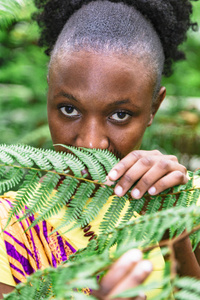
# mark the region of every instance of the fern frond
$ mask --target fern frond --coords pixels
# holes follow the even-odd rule
[[[50,165],[51,163],[51,168],[52,168],[57,172],[63,172],[65,170],[66,166],[66,162],[64,160],[63,155],[62,157],[59,153],[55,153],[55,151],[49,150],[44,150],[45,156],[47,160],[49,163]]]
[[[25,213],[32,215],[37,213],[34,224],[59,212],[63,205],[69,204],[62,225],[72,222],[74,226],[81,226],[83,227],[94,219],[108,199],[113,193],[113,188],[105,186],[98,180],[104,180],[106,168],[111,168],[113,163],[117,161],[113,158],[113,154],[109,155],[108,160],[101,159],[101,163],[97,161],[101,156],[106,157],[107,151],[88,149],[77,149],[72,147],[68,147],[68,151],[77,153],[78,157],[70,153],[57,153],[52,150],[48,150],[36,149],[28,146],[16,145],[7,146],[1,144],[0,160],[6,159],[8,160],[0,165],[0,174],[5,175],[5,171],[14,174],[12,170],[25,169],[29,170],[23,185],[18,190],[16,203],[10,216],[20,212],[24,205],[28,207]],[[147,199],[146,194],[142,199],[129,201],[128,194],[122,198],[114,197],[111,202],[110,206],[100,226],[101,233],[108,233],[120,223],[120,226],[127,225],[128,221],[137,216],[135,212],[139,213],[146,208],[146,203]],[[147,212],[151,215],[156,213],[161,207],[163,200],[165,209],[172,206],[175,200],[179,202],[179,206],[186,207],[192,203],[194,203],[199,195],[199,188],[194,188],[192,176],[190,182],[183,186],[176,187],[172,190],[167,191],[169,194],[163,193],[158,196],[151,196],[150,201],[147,207]],[[157,233],[157,237],[160,238],[164,228],[170,228],[172,234],[182,231],[185,227],[185,219],[180,220],[179,216],[173,216],[173,222],[168,224],[168,219],[164,219],[167,225],[160,228],[159,222],[155,219],[153,225],[145,224],[141,222],[137,227],[136,240],[140,237],[148,240],[156,238],[153,234],[153,228],[159,227]],[[88,169],[89,174],[94,180],[89,180],[82,175],[83,169]],[[193,220],[187,221],[187,226],[190,230],[194,225]],[[42,183],[38,184],[42,174],[46,174]],[[17,175],[14,184],[24,178]],[[119,222],[119,217],[123,209],[123,218]],[[67,178],[60,182],[60,175]],[[59,181],[58,192],[54,191]],[[95,167],[95,171],[91,174],[90,170]],[[92,181],[97,179],[98,182]],[[70,174],[66,173],[70,170]],[[6,165],[9,161],[9,166]],[[17,161],[16,165],[13,163]]]
[[[133,247],[138,247],[139,244],[142,248],[152,243],[156,243],[155,241],[159,242],[168,228],[174,227],[177,230],[183,226],[189,231],[191,228],[191,224],[197,226],[197,222],[199,219],[200,207],[192,206],[185,208],[179,207],[161,211],[153,214],[145,215],[136,219],[132,220],[109,231],[104,234],[100,235],[97,241],[101,246],[103,250],[105,242],[105,247],[108,242],[107,238],[109,235],[109,239],[113,233],[116,237],[117,248],[120,252],[121,247],[124,248],[128,243]],[[156,222],[157,227],[156,231],[151,230],[151,227],[154,222]],[[150,236],[145,233],[150,232]],[[119,233],[116,235],[116,231]]]
[[[119,217],[125,205],[127,200],[128,200],[128,196],[126,195],[122,197],[120,197],[114,196],[114,197],[111,204],[106,213],[104,216],[103,220],[101,223],[100,227],[100,231],[102,234],[106,234],[108,232],[116,226],[119,219]]]
[[[190,293],[192,292],[185,290],[183,290],[181,291],[177,293],[176,292],[175,299],[180,300],[199,300],[200,295],[196,293]]]
[[[1,146],[0,147],[0,162],[6,164],[4,165],[8,165],[14,163],[14,159],[5,151],[4,151],[6,147],[5,145]]]
[[[27,278],[27,283],[18,285],[15,291],[4,298],[11,300],[21,299],[40,300],[51,297],[51,291],[57,299],[69,299],[73,292],[76,299],[84,298],[84,295],[72,289],[76,288],[81,289],[85,287],[97,288],[96,277],[107,269],[113,261],[130,249],[139,247],[144,250],[148,260],[149,250],[155,248],[163,236],[166,230],[170,229],[173,239],[185,227],[189,233],[197,232],[192,236],[194,247],[200,240],[200,208],[193,204],[200,195],[199,188],[194,186],[192,175],[190,182],[183,186],[173,188],[158,196],[151,196],[147,208],[148,214],[138,216],[135,212],[139,213],[146,208],[146,203],[149,197],[145,196],[139,200],[129,200],[129,193],[123,197],[112,197],[109,207],[100,226],[100,234],[96,240],[92,240],[85,249],[81,249],[65,264],[56,268],[48,268],[44,270],[40,270]],[[62,225],[85,226],[95,218],[113,192],[113,188],[104,185],[105,174],[111,169],[116,162],[112,155],[107,159],[107,151],[69,148],[71,152],[75,151],[77,157],[71,153],[57,153],[51,150],[43,150],[19,145],[9,146],[1,145],[0,150],[0,179],[5,178],[6,174],[14,174],[13,171],[26,169],[22,177],[17,175],[13,184],[18,184],[20,180],[25,179],[19,190],[10,215],[17,214],[27,206],[26,213],[33,214],[35,219],[32,225],[57,213],[67,203],[67,208]],[[200,293],[195,283],[189,282],[183,283],[177,279],[170,287],[167,281],[162,281],[162,291],[156,299],[167,299],[174,288],[182,289],[175,294],[176,299],[190,299],[194,299]],[[87,168],[90,179],[84,178],[81,172]],[[165,275],[169,280],[170,269],[165,269]],[[110,258],[110,248],[114,245],[115,250]],[[39,183],[40,178],[45,174],[43,181]],[[122,211],[124,216],[121,221],[120,216]],[[172,207],[177,200],[178,206]],[[52,283],[52,291],[48,290]],[[165,244],[166,249],[169,244]]]
[[[22,179],[24,175],[24,173],[22,169],[18,169],[14,168],[11,170],[9,170],[4,173],[4,178],[3,176],[1,177],[0,186],[0,194],[4,193],[5,191],[10,190],[18,184]]]
[[[4,178],[5,176],[6,171],[6,167],[2,166],[0,169],[0,180]]]
[[[6,148],[6,155],[9,155],[12,159],[12,161],[15,161],[20,164],[20,166],[32,167],[33,165],[33,163],[31,159],[24,153],[26,152],[20,151],[20,148],[23,149],[23,147],[17,148],[17,152],[16,150],[16,146],[11,145],[7,147]],[[1,162],[4,157],[5,159],[5,156],[2,157],[3,151],[4,150],[2,146],[0,146],[0,154],[1,152],[0,158]]]
[[[190,197],[190,192],[181,192],[181,193],[176,204],[176,206],[180,206],[184,207],[187,206],[188,200],[189,195]]]
[[[170,195],[170,194],[166,196],[163,203],[163,207],[164,209],[168,209],[173,207],[176,201],[176,196],[174,195]]]
[[[82,159],[82,161],[84,161],[87,168],[93,180],[97,180],[99,182],[104,182],[106,178],[106,174],[105,174],[104,170],[99,162],[90,152],[86,152],[84,149],[80,149],[68,146],[62,146],[64,147],[72,152],[78,157]]]
[[[54,196],[49,198],[48,202],[46,204],[46,208],[42,207],[41,210],[39,217],[36,220],[36,222],[39,222],[41,220],[47,219],[48,218],[54,214],[58,213],[58,212],[63,205],[67,205],[70,201],[72,196],[74,193],[75,189],[76,189],[79,182],[75,178],[69,177],[65,179],[64,180],[60,186],[59,186],[57,191],[54,195]]]
[[[57,192],[55,192],[53,196],[48,198],[48,201],[46,201],[46,205],[41,207],[40,212],[37,217],[35,215],[35,219],[28,228],[27,230],[33,227],[41,221],[49,218],[53,215],[57,214],[63,206],[67,205],[70,201],[73,194],[78,184],[78,180],[74,179],[76,178],[69,177],[68,176],[58,188]],[[63,227],[66,223],[62,223],[62,224],[59,228]]]
[[[146,213],[149,214],[151,214],[158,211],[161,206],[162,197],[159,195],[160,196],[152,197],[151,197],[149,202],[148,203],[147,209]]]
[[[190,197],[190,201],[189,205],[192,205],[197,203],[197,199],[199,199],[200,195],[200,189],[195,189],[193,193],[191,193]]]
[[[78,188],[74,196],[70,202],[68,206],[68,209],[64,215],[60,226],[58,227],[60,228],[63,226],[67,225],[72,222],[76,220],[80,217],[84,207],[86,203],[91,196],[95,188],[95,185],[92,183],[81,183],[81,184]]]
[[[83,148],[85,151],[90,153],[94,156],[95,156],[97,160],[103,164],[105,168],[107,173],[109,173],[109,172],[113,167],[115,165],[119,162],[119,159],[116,158],[116,156],[107,150],[93,149]]]
[[[107,201],[107,200],[113,193],[113,189],[108,186],[103,186],[105,187],[99,187],[92,199],[84,208],[83,213],[81,214],[79,222],[80,222],[81,227],[83,227],[90,223],[96,217],[103,206]]]
[[[30,197],[28,208],[29,206],[29,214],[32,215],[37,212],[40,211],[40,207],[45,207],[46,205],[46,199],[47,199],[52,195],[53,191],[58,183],[58,182],[60,178],[58,174],[54,173],[47,173],[39,187],[36,189],[34,195],[33,193],[33,197],[34,198]]]
[[[180,278],[176,279],[173,286],[181,290],[175,294],[175,299],[188,300],[195,300],[200,299],[200,283],[198,279],[187,277],[183,277],[185,278]]]
[[[142,198],[137,200],[133,199],[132,199],[129,201],[129,205],[127,210],[124,215],[121,221],[120,225],[122,225],[127,222],[134,217],[137,217],[137,214],[140,214],[144,205],[146,201],[146,200],[143,196]]]
[[[9,213],[7,224],[9,224],[10,221],[13,216],[21,211],[29,201],[30,197],[35,191],[38,185],[39,178],[38,175],[38,171],[32,170],[31,169],[27,175],[26,173],[25,179],[23,185],[23,187],[18,191],[16,196],[16,200],[13,204],[13,208],[12,209]]]

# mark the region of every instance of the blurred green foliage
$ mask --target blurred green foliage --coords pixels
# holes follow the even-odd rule
[[[27,143],[31,143],[37,146],[45,146],[46,140],[50,141],[48,130],[44,133],[44,128],[47,128],[46,104],[46,95],[47,89],[46,74],[48,59],[41,49],[37,45],[39,31],[36,23],[31,20],[31,15],[34,11],[34,7],[30,2],[23,6],[18,15],[18,20],[9,23],[5,28],[0,31],[0,109],[1,113],[0,124],[0,143],[15,143],[23,141],[26,142],[27,135]],[[39,134],[40,130],[43,134]]]
[[[12,17],[10,18],[2,18],[0,13],[0,110],[1,114],[0,123],[0,143],[6,143],[8,144],[22,142],[30,144],[37,147],[51,147],[51,141],[47,123],[46,106],[46,100],[47,86],[46,77],[48,62],[48,58],[37,45],[39,34],[39,30],[36,23],[31,20],[31,15],[34,11],[34,7],[31,0],[27,0],[25,5],[20,6],[17,13],[12,15],[13,9],[9,7]],[[187,60],[179,62],[174,66],[174,74],[169,78],[164,78],[162,84],[166,86],[168,98],[164,102],[156,117],[152,126],[147,129],[142,147],[146,149],[161,149],[164,153],[174,154],[182,158],[188,157],[185,161],[186,166],[190,168],[190,158],[196,156],[200,158],[200,50],[200,31],[198,28],[198,32],[189,31],[187,41],[182,47],[186,54]],[[200,16],[200,1],[194,3],[194,9],[193,19],[199,22]]]
[[[196,22],[199,24],[196,32],[189,29],[187,41],[180,47],[186,54],[186,60],[178,62],[174,66],[174,72],[172,76],[168,78],[163,78],[162,83],[167,89],[167,96],[160,108],[151,127],[147,129],[143,141],[142,149],[159,149],[163,153],[176,155],[183,164],[188,168],[193,170],[200,167],[200,1],[196,2],[193,2],[193,14],[192,21]]]

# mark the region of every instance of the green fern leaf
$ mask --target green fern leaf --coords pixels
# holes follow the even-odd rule
[[[148,203],[146,212],[147,214],[151,214],[158,211],[161,206],[162,198],[161,196],[157,196],[155,197],[151,197],[149,202]]]
[[[163,203],[163,207],[164,209],[168,209],[173,207],[176,201],[176,197],[177,196],[173,195],[170,194],[166,196]]]
[[[91,153],[97,160],[103,164],[105,168],[107,173],[119,162],[119,159],[116,158],[116,156],[107,150],[93,149],[82,148],[85,150],[85,151]]]
[[[129,202],[129,206],[126,212],[123,217],[121,222],[120,225],[122,225],[130,220],[134,217],[137,217],[136,213],[139,214],[141,213],[143,206],[144,208],[145,201],[146,201],[144,197],[142,198],[137,200],[133,199],[132,198]]]
[[[97,180],[99,182],[104,182],[106,179],[106,175],[103,168],[97,159],[94,158],[94,156],[87,152],[82,149],[75,148],[73,147],[65,146],[65,148],[66,148],[72,152],[81,159],[85,164],[93,180]]]
[[[112,202],[105,215],[100,225],[100,230],[101,234],[105,234],[115,227],[117,225],[119,218],[120,215],[128,199],[128,196],[126,195],[122,197],[119,197],[115,196],[112,201]]]
[[[178,202],[177,200],[176,206],[180,206],[184,207],[188,206],[188,204],[191,194],[191,192],[183,192],[185,191],[181,192],[179,197],[178,198]],[[180,235],[185,229],[185,225],[180,226],[180,222],[178,225],[177,223],[177,228],[178,226],[176,233],[178,235]],[[191,228],[192,224],[190,226],[188,224],[188,228],[189,227]]]
[[[4,145],[0,146],[0,160],[1,164],[4,163],[2,164],[8,165],[13,163],[14,161],[14,160],[8,153],[4,151],[6,147],[7,146]]]
[[[0,194],[4,193],[5,191],[10,190],[14,187],[19,184],[22,179],[24,175],[24,173],[22,169],[13,168],[12,170],[9,170],[4,173],[4,177],[3,179],[1,175],[0,188]]]
[[[75,177],[81,178],[83,177],[82,172],[85,168],[85,167],[81,160],[77,157],[69,153],[68,152],[66,156],[66,154],[62,154],[64,159],[65,159],[66,167],[66,168],[69,167],[72,171]]]
[[[179,292],[175,294],[175,299],[180,300],[199,300],[200,298],[200,294],[193,293],[190,291],[184,290],[183,290],[179,291]]]
[[[25,154],[27,153],[23,151],[19,151],[19,147],[17,147],[18,152],[17,150],[16,152],[16,146],[11,145],[6,147],[6,153],[13,158],[13,160],[18,162],[21,166],[28,167],[26,166],[31,167],[32,167],[33,163],[31,159]],[[21,146],[20,148],[22,148]]]
[[[175,283],[174,283],[177,288],[182,289],[183,289],[183,288],[188,290],[189,291],[194,292],[194,291],[198,293],[200,297],[200,287],[199,280],[198,280],[194,278],[188,277],[184,277],[182,278],[177,278],[179,279],[175,280]]]
[[[47,202],[46,203],[45,207],[42,207],[38,216],[35,216],[35,219],[28,228],[29,229],[33,227],[37,224],[42,220],[46,220],[47,219],[53,215],[59,212],[59,211],[63,206],[68,204],[78,184],[78,180],[74,178],[70,177],[67,177],[62,183],[58,188],[58,189],[54,196],[49,198]]]
[[[192,191],[190,198],[190,201],[188,205],[198,204],[197,203],[198,198],[199,200],[200,194],[200,189],[196,189],[196,191],[195,189],[193,193]]]
[[[8,217],[7,226],[13,216],[21,211],[25,206],[28,202],[31,194],[33,194],[36,189],[38,185],[39,178],[38,176],[38,172],[34,170],[30,170],[28,174],[26,174],[23,186],[17,193],[16,200],[13,204],[13,208],[12,209],[9,213],[9,219]]]
[[[66,169],[66,161],[64,161],[64,157],[57,152],[50,150],[46,150],[42,152],[45,153],[45,156],[48,161],[51,165],[54,170],[61,173]]]
[[[7,171],[6,172],[6,167],[2,166],[0,169],[0,180],[5,178],[5,175]]]
[[[59,227],[60,228],[78,219],[81,215],[83,209],[88,199],[92,194],[95,188],[95,186],[93,183],[89,182],[87,183],[81,183],[81,184],[78,188],[74,196],[70,202],[70,203],[68,206],[68,208],[64,216],[61,224]]]
[[[16,151],[20,151],[25,153],[25,154],[29,156],[33,163],[34,164],[42,170],[51,170],[51,166],[46,158],[45,154],[46,153],[38,149],[32,148],[28,146],[17,145],[16,147]]]
[[[103,206],[107,201],[107,200],[113,193],[113,189],[108,186],[101,187],[101,185],[96,192],[92,199],[85,207],[79,221],[81,226],[82,227],[83,227],[90,223],[96,217]]]
[[[44,178],[43,181],[38,188],[39,189],[36,189],[34,194],[30,197],[28,207],[28,214],[33,215],[37,212],[40,211],[40,207],[45,207],[47,206],[46,199],[48,199],[52,194],[60,178],[61,177],[57,174],[53,172],[52,173],[48,173]]]

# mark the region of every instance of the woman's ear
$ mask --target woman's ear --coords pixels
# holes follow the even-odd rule
[[[155,99],[152,105],[152,111],[150,116],[150,120],[147,126],[149,126],[147,127],[151,126],[152,123],[156,113],[158,110],[160,106],[166,95],[166,89],[165,87],[161,87],[156,99],[156,101]]]

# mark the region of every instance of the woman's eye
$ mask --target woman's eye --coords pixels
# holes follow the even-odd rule
[[[114,113],[110,118],[110,119],[120,122],[120,121],[123,122],[129,119],[127,118],[130,118],[130,114],[126,113],[128,112],[121,111],[121,112]]]
[[[78,116],[79,114],[77,110],[72,106],[71,106],[67,105],[69,106],[64,106],[60,108],[61,111],[64,115],[72,117],[73,116]]]

